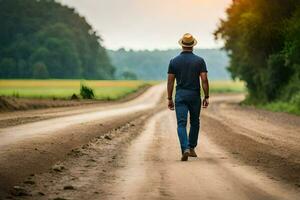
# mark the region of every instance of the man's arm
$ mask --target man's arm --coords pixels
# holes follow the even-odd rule
[[[202,85],[202,86],[204,93],[205,96],[203,100],[203,108],[207,108],[209,104],[209,86],[208,77],[206,72],[204,72],[200,73],[200,74]]]
[[[174,103],[172,98],[173,94],[174,85],[175,79],[175,74],[168,74],[167,92],[168,96],[168,107],[170,110],[174,110]]]

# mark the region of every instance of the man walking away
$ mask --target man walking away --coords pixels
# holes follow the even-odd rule
[[[202,86],[205,96],[202,103],[203,108],[207,108],[209,104],[209,85],[207,75],[207,70],[205,62],[202,58],[193,53],[193,48],[197,43],[196,39],[191,34],[187,33],[179,40],[179,43],[182,47],[182,52],[170,61],[168,72],[168,82],[167,86],[168,94],[168,107],[170,110],[174,110],[174,103],[172,97],[175,79],[177,84],[176,88],[175,103],[175,108],[177,120],[177,129],[181,148],[182,156],[181,161],[187,161],[189,156],[192,157],[198,157],[194,149],[197,145],[200,123],[200,119],[199,119],[201,107],[200,80],[201,77]],[[190,130],[188,136],[186,131],[188,112],[190,115]]]

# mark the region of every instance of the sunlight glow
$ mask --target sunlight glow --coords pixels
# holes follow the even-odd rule
[[[212,34],[216,27],[220,18],[225,16],[225,10],[229,5],[232,0],[140,0],[61,0],[63,3],[76,8],[81,15],[85,16],[92,25],[99,33],[103,37],[105,46],[112,49],[116,49],[121,47],[137,49],[158,49],[177,48],[177,41],[182,34],[186,32],[192,33],[199,41],[198,48],[212,48],[222,46],[215,42]]]

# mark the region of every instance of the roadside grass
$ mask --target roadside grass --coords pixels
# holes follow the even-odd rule
[[[95,99],[102,100],[116,100],[124,97],[131,93],[135,92],[141,88],[146,86],[155,84],[157,82],[149,81],[103,81],[87,80],[83,81],[79,80],[0,80],[0,96],[11,96],[19,98],[49,99],[69,99],[74,94],[79,96],[80,90],[80,84],[82,83],[94,89]]]
[[[268,103],[267,104],[257,105],[258,108],[260,108],[276,112],[285,112],[297,115],[300,115],[300,92],[296,93],[295,93],[293,97],[288,101],[286,101],[280,100]]]
[[[300,117],[300,108],[297,104],[293,104],[288,102],[276,101],[278,102],[267,103],[269,104],[257,105],[256,107],[267,110],[275,112],[286,112],[292,114],[299,115]]]
[[[289,100],[278,100],[271,102],[262,103],[255,101],[251,100],[248,96],[242,103],[241,101],[241,105],[252,106],[256,107],[256,108],[270,111],[275,112],[283,112],[292,114],[300,116],[300,92],[296,93],[295,93],[293,97]]]

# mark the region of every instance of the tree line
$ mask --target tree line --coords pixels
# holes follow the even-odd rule
[[[101,44],[102,40],[101,38],[86,21],[84,17],[80,16],[75,10],[52,0],[0,0],[0,78],[68,78],[103,79],[114,79],[114,68],[112,65],[105,49]]]
[[[114,51],[109,50],[108,53],[111,59],[113,65],[116,66],[116,78],[121,79],[132,79],[155,80],[165,80],[167,75],[167,70],[170,60],[181,52],[181,49],[157,50],[137,50],[139,51],[131,50],[126,50],[122,48],[121,49]],[[217,49],[195,49],[196,54],[203,57],[206,61],[209,73],[210,80],[227,80],[231,78],[226,68],[229,62],[229,59],[225,51]]]
[[[300,0],[233,0],[232,4],[227,10],[227,18],[221,21],[219,26],[215,33],[216,39],[221,38],[225,40],[225,48],[228,52],[230,57],[230,63],[229,70],[234,78],[238,78],[244,80],[247,84],[249,92],[248,101],[256,103],[271,102],[280,100],[297,103],[300,109]]]

